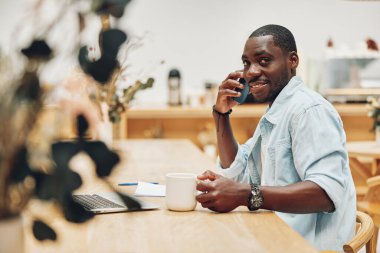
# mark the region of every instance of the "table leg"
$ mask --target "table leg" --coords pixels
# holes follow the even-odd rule
[[[373,159],[372,166],[372,176],[375,176],[380,175],[380,160],[378,159]]]
[[[349,158],[350,164],[351,169],[355,170],[362,178],[366,180],[367,179],[371,177],[371,172],[369,172],[367,168],[356,158],[352,157]]]

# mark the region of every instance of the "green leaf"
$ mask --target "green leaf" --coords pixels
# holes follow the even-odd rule
[[[68,164],[73,156],[79,153],[80,149],[77,143],[68,141],[67,142],[61,141],[63,142],[57,142],[52,144],[52,153],[53,159],[56,164],[58,169],[66,169],[68,166]]]
[[[81,223],[85,222],[94,217],[93,213],[86,210],[79,204],[72,199],[72,194],[68,195],[67,196],[64,203],[62,207],[63,212],[66,220],[70,222],[77,223]]]
[[[72,171],[68,168],[65,169],[55,169],[52,174],[48,174],[37,172],[33,174],[36,182],[36,188],[35,190],[37,197],[43,200],[49,200],[53,199],[58,201],[60,204],[65,205],[65,195],[70,194],[82,184],[82,181],[78,173]]]
[[[106,84],[111,78],[112,74],[119,65],[119,64],[116,58],[119,51],[120,46],[127,40],[127,35],[122,31],[118,29],[110,29],[105,31],[100,34],[101,39],[101,43],[102,55],[97,61],[90,61],[88,58],[88,52],[87,47],[83,47],[80,49],[78,57],[80,65],[84,72],[91,75],[97,81],[102,84]]]
[[[34,40],[28,48],[25,48],[20,51],[24,54],[24,55],[30,59],[47,60],[49,60],[52,56],[52,51],[49,46],[46,42],[45,40]]]
[[[27,150],[25,146],[22,146],[19,150],[14,159],[13,168],[12,167],[10,178],[11,182],[13,182],[17,183],[23,181],[27,176],[31,174],[31,169],[29,166],[27,159]]]
[[[92,142],[85,142],[84,145],[84,150],[91,158],[95,163],[96,167],[96,172],[99,177],[104,177],[109,176],[113,168],[120,160],[119,156],[114,152],[108,149],[108,147],[102,142],[98,141],[94,141]]]
[[[105,15],[103,14],[110,15],[111,15],[117,18],[119,18],[123,16],[125,7],[131,0],[92,0],[92,9],[98,14]]]
[[[85,134],[85,133],[88,129],[89,125],[84,115],[80,114],[77,118],[77,131],[79,138],[83,138]]]
[[[39,100],[39,99],[41,95],[41,89],[39,80],[37,74],[34,72],[25,72],[16,91],[16,95],[15,93],[17,99],[23,102],[26,100],[27,101],[34,101]]]
[[[33,223],[32,231],[36,239],[40,241],[46,240],[50,240],[54,241],[57,239],[57,235],[53,229],[41,220],[35,220]]]

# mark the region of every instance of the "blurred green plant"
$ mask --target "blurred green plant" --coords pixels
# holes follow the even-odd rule
[[[374,97],[371,96],[367,98],[368,106],[368,116],[372,118],[373,120],[373,124],[372,131],[375,131],[377,127],[380,127],[380,101]]]

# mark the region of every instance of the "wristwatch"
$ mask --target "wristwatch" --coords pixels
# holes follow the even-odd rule
[[[257,210],[263,206],[264,200],[260,190],[258,184],[251,184],[251,193],[248,199],[248,208],[250,211],[254,211]]]

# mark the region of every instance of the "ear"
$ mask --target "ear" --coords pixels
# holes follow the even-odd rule
[[[299,62],[299,58],[297,52],[293,51],[289,53],[289,55],[288,59],[289,65],[292,70],[295,70],[298,66]]]

